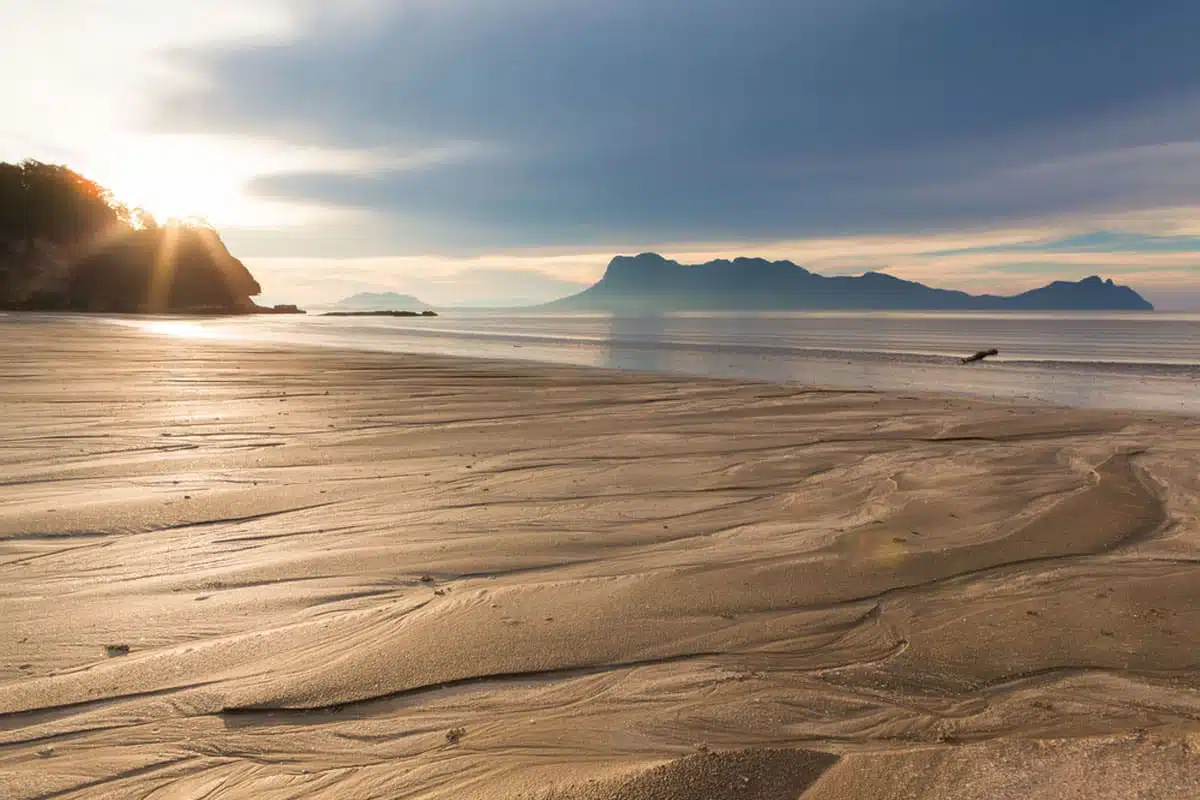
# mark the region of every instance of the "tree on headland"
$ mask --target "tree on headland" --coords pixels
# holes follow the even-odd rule
[[[173,223],[160,226],[148,212],[117,203],[108,190],[67,167],[29,160],[18,164],[0,163],[0,308],[121,312],[201,310],[222,311],[250,311],[256,308],[250,298],[261,290],[244,265],[228,252],[216,231],[206,225]]]
[[[138,208],[131,211],[131,219],[135,227],[142,229],[156,229],[160,226],[154,216],[144,209]]]
[[[103,235],[130,223],[130,211],[113,200],[108,190],[66,167],[28,160],[17,165],[5,163],[0,164],[0,236],[29,240],[38,239],[62,245],[76,244]]]

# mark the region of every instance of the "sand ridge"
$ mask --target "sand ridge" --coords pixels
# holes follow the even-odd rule
[[[1059,776],[1106,798],[1123,763],[1158,797],[1193,797],[1200,750],[1200,434],[1189,418],[1009,405],[920,394],[881,394],[438,357],[336,352],[160,337],[98,322],[5,320],[0,349],[0,621],[0,797],[706,797],[723,786],[736,797],[1037,797],[1013,775]],[[1109,765],[1088,776],[1089,758]]]

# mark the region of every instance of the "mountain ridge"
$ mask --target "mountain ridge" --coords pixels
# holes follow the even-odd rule
[[[1094,275],[1078,281],[1057,281],[1013,296],[974,295],[958,290],[936,288],[878,271],[869,271],[860,276],[823,276],[787,260],[771,261],[760,258],[719,259],[696,265],[682,264],[656,253],[643,253],[636,256],[614,256],[601,279],[580,293],[537,306],[538,310],[636,312],[700,310],[948,310],[1153,310],[1153,306],[1134,290]]]
[[[418,311],[430,309],[430,305],[413,296],[389,291],[380,292],[360,292],[343,298],[328,306],[341,310],[372,311],[399,311],[403,310]]]

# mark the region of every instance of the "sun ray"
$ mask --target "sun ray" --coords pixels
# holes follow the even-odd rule
[[[154,312],[165,310],[168,306],[170,292],[173,284],[180,228],[177,223],[170,223],[163,230],[157,244],[147,296],[147,310]]]
[[[77,251],[72,253],[71,261],[79,261],[105,249],[114,244],[129,233],[129,228],[119,220],[109,225],[102,231],[90,239]]]

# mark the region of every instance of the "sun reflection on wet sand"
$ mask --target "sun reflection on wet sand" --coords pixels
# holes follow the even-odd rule
[[[174,338],[195,339],[223,339],[230,338],[228,332],[194,322],[176,321],[152,321],[150,322],[139,322],[135,326],[148,333],[167,336]]]

